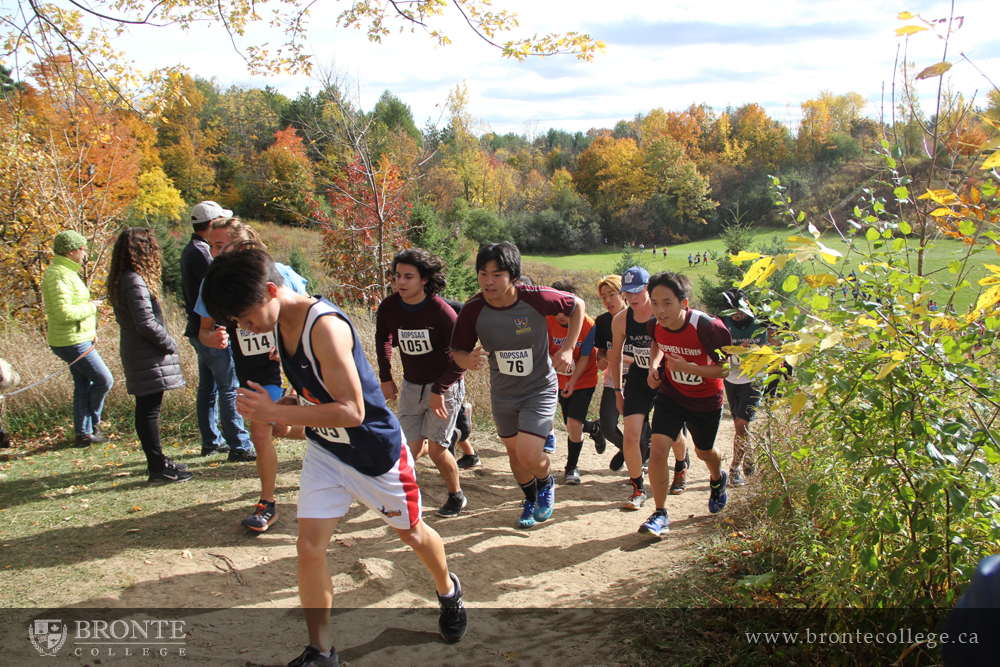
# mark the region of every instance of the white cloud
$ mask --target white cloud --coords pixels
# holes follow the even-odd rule
[[[340,3],[317,4],[309,37],[318,63],[334,64],[359,80],[362,107],[369,109],[387,88],[412,107],[417,124],[438,119],[449,91],[464,80],[470,91],[472,113],[498,132],[523,132],[526,120],[571,131],[612,125],[618,120],[657,107],[678,109],[703,101],[718,109],[757,101],[780,121],[795,122],[799,104],[826,88],[838,93],[857,91],[871,102],[873,116],[884,90],[887,98],[900,39],[894,36],[899,10],[919,11],[934,19],[947,15],[948,3],[919,0],[907,4],[886,0],[807,1],[803,0],[686,2],[566,0],[496,0],[497,8],[512,8],[519,13],[521,35],[580,29],[608,42],[608,50],[587,64],[565,56],[519,63],[501,59],[498,52],[469,31],[459,17],[448,18],[443,27],[454,43],[440,49],[423,33],[386,36],[381,45],[369,43],[362,32],[329,27]],[[221,28],[197,28],[187,35],[165,29],[142,29],[120,44],[144,70],[180,62],[197,75],[217,78],[221,85],[271,85],[290,97],[314,83],[304,77],[252,78]],[[997,81],[1000,49],[988,30],[994,3],[970,0],[957,7],[969,19],[954,36],[948,59],[955,62],[963,51]],[[910,57],[923,67],[940,59],[943,42],[926,32],[910,38]],[[968,92],[988,86],[966,63],[958,63],[952,73],[958,89]],[[264,37],[276,47],[282,37],[256,28],[242,44]],[[936,90],[936,81],[925,81],[919,87],[927,96]]]

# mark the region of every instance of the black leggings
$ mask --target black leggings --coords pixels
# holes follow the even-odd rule
[[[135,397],[135,430],[147,459],[148,473],[156,473],[162,471],[167,463],[160,444],[159,420],[163,395],[163,390],[152,394]]]

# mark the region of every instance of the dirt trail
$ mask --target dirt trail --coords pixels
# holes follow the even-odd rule
[[[671,531],[663,540],[637,534],[637,528],[652,510],[652,500],[638,513],[620,510],[627,496],[626,474],[607,469],[614,446],[600,457],[586,438],[580,465],[583,483],[577,486],[558,485],[553,518],[526,531],[515,528],[521,495],[514,483],[500,441],[481,432],[474,435],[484,466],[461,474],[469,505],[458,518],[442,519],[433,514],[447,495],[439,475],[426,458],[416,464],[426,519],[445,539],[450,567],[462,579],[474,623],[459,655],[439,653],[453,649],[436,641],[436,603],[431,579],[413,553],[389,530],[375,513],[354,503],[327,553],[335,589],[334,633],[343,652],[368,647],[340,657],[353,665],[436,664],[511,664],[513,653],[517,664],[539,664],[556,648],[578,664],[616,664],[616,641],[608,642],[611,629],[587,609],[642,607],[653,602],[651,586],[659,572],[686,563],[707,526],[722,519],[707,512],[708,471],[693,453],[687,493],[668,498]],[[109,596],[88,597],[85,589],[77,592],[76,608],[187,608],[201,618],[193,641],[206,643],[200,655],[213,664],[270,665],[294,657],[306,641],[297,606],[294,505],[279,503],[279,521],[267,532],[235,547],[195,548],[185,554],[167,550],[115,555],[103,563],[102,571],[128,574],[130,585]],[[271,620],[254,641],[235,641],[225,628],[234,623],[232,607],[270,608]],[[717,441],[728,465],[733,433],[731,418],[725,412]],[[245,648],[262,659],[219,663],[219,649],[229,643],[236,654]],[[297,485],[297,468],[281,465],[278,488]],[[566,432],[557,431],[558,447],[553,463],[560,474],[565,460]],[[228,557],[244,585],[240,584],[221,556]],[[740,489],[730,490],[729,503],[739,502]],[[521,618],[508,610],[534,609]],[[191,651],[185,664],[199,663]],[[221,530],[242,531],[236,524]],[[279,642],[271,635],[283,628]]]

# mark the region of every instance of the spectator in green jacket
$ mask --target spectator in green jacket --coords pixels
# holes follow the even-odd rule
[[[53,242],[54,257],[43,278],[42,291],[48,327],[47,342],[58,357],[69,364],[74,383],[73,410],[75,447],[88,447],[92,444],[106,442],[98,427],[105,399],[114,383],[113,377],[95,348],[97,301],[92,301],[89,289],[77,273],[87,258],[86,239],[79,233],[67,230],[56,235]]]

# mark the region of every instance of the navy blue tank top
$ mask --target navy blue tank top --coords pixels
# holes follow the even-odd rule
[[[648,333],[646,322],[637,322],[634,318],[633,308],[628,307],[626,317],[625,339],[623,347],[623,354],[632,356],[634,360],[628,370],[628,382],[637,382],[646,383],[650,362],[650,349],[652,340]]]
[[[298,395],[300,406],[335,402],[325,383],[311,346],[312,328],[319,317],[330,315],[340,316],[350,327],[353,339],[353,357],[361,383],[365,413],[362,426],[345,428],[319,428],[307,427],[305,431],[307,440],[321,447],[365,475],[378,476],[387,472],[398,462],[403,436],[398,420],[386,404],[375,374],[365,355],[356,331],[349,318],[336,306],[324,298],[320,298],[308,310],[300,341],[293,355],[288,356],[281,337],[280,326],[276,326],[278,346],[284,371]]]

